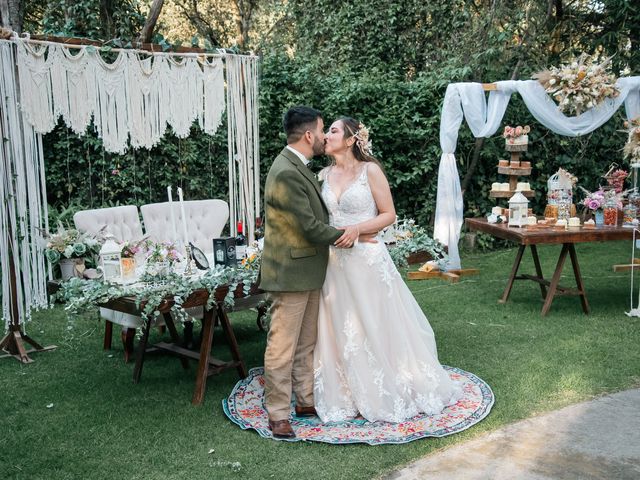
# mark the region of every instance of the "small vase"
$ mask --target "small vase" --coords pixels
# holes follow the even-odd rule
[[[75,268],[80,265],[84,266],[84,258],[62,258],[59,262],[60,267],[63,281],[66,281],[73,277],[82,278],[82,269]]]
[[[604,214],[602,210],[600,209],[599,209],[594,212],[595,220],[595,224],[598,225],[603,225],[604,223]]]

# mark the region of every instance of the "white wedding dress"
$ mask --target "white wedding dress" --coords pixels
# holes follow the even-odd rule
[[[360,243],[350,249],[331,248],[326,277],[320,301],[318,324],[318,336],[314,356],[314,404],[322,422],[347,420],[360,415],[369,421],[401,422],[420,413],[435,414],[457,401],[461,394],[460,386],[451,379],[438,360],[434,333],[424,314],[395,267],[384,243],[380,240],[376,243]],[[378,212],[369,186],[366,162],[358,178],[345,189],[339,200],[332,190],[330,168],[322,172],[327,177],[322,186],[322,196],[329,210],[331,225],[338,227],[362,222],[377,216]]]

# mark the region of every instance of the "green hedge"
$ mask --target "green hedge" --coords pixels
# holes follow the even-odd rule
[[[440,109],[447,83],[440,73],[424,73],[409,81],[390,73],[378,73],[366,76],[337,72],[325,72],[322,76],[312,67],[283,55],[269,55],[262,59],[260,94],[261,172],[264,179],[272,160],[286,142],[280,122],[283,112],[293,105],[304,104],[323,110],[326,125],[334,118],[345,114],[357,117],[370,128],[375,152],[385,167],[399,214],[415,218],[421,224],[430,225],[434,218],[438,165],[440,156],[439,135]],[[182,186],[188,198],[227,198],[227,168],[226,123],[214,137],[205,135],[195,126],[189,138],[180,140],[169,133],[153,150],[130,151],[122,156],[105,153],[99,140],[90,132],[78,138],[61,125],[44,139],[49,202],[55,215],[71,204],[70,213],[78,209],[124,204],[141,204],[166,200],[166,185]],[[531,124],[529,151],[522,157],[533,162],[533,175],[522,180],[529,181],[537,194],[531,205],[539,214],[544,210],[547,178],[561,166],[577,175],[580,183],[588,189],[595,188],[610,162],[624,164],[621,151],[625,138],[622,128],[622,111],[594,133],[581,138],[560,137],[535,122],[518,96],[514,94],[502,124]],[[478,166],[465,194],[465,216],[485,215],[496,203],[489,196],[491,182],[507,179],[498,175],[496,169],[498,159],[507,158],[500,129],[493,137],[485,141]],[[461,179],[465,174],[473,152],[474,139],[464,123],[460,132],[456,154]],[[318,167],[328,161],[323,159],[315,162]]]

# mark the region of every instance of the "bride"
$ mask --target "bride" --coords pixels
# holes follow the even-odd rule
[[[314,395],[316,411],[323,422],[348,420],[360,415],[369,421],[401,422],[420,413],[435,414],[457,401],[461,390],[439,363],[433,331],[425,316],[395,267],[383,241],[357,243],[358,235],[374,234],[395,221],[395,211],[389,185],[379,163],[372,155],[367,128],[352,118],[345,117],[334,122],[326,136],[325,152],[333,158],[332,165],[321,171],[323,199],[329,209],[331,226],[344,228],[355,242],[352,249],[331,248],[326,277],[320,300],[317,341],[314,356]]]

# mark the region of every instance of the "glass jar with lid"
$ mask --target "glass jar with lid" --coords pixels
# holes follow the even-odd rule
[[[603,207],[604,221],[604,226],[617,226],[618,222],[618,201],[617,196],[613,190],[611,190],[606,192],[605,202]]]

